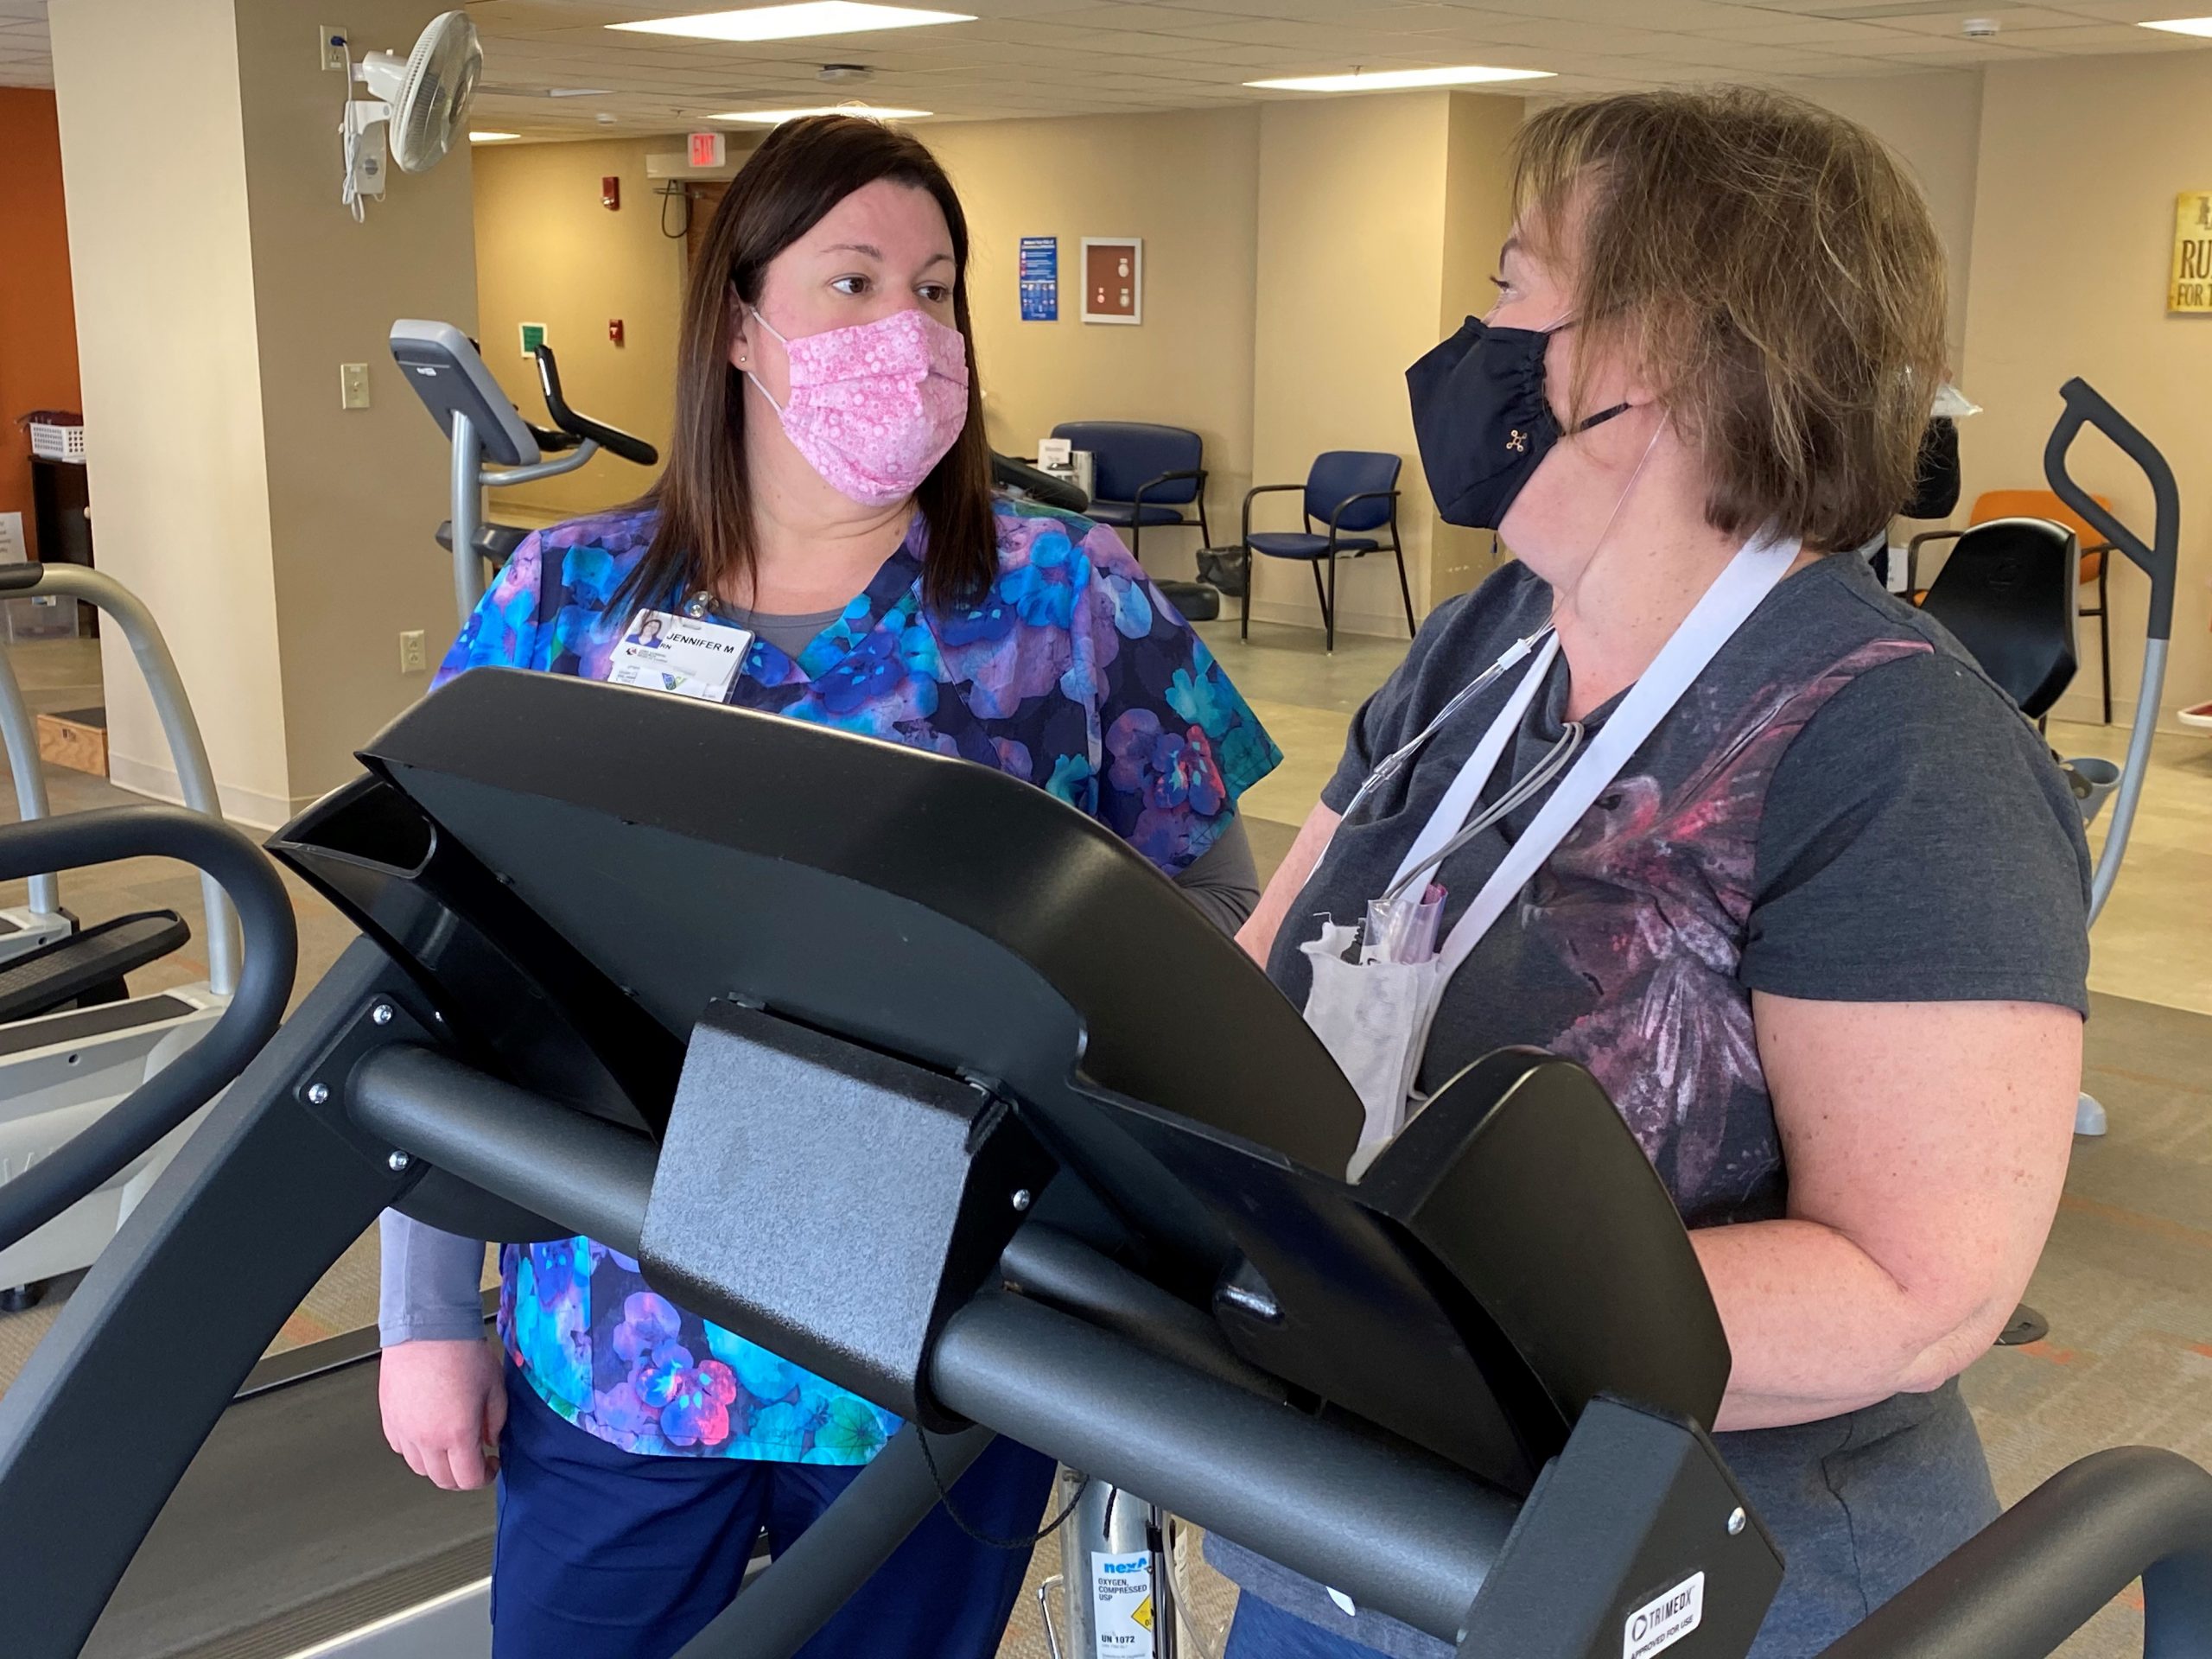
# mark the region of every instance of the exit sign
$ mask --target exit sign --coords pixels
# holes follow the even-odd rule
[[[717,131],[693,132],[689,135],[689,162],[693,168],[720,168],[725,163],[726,139],[724,133]]]

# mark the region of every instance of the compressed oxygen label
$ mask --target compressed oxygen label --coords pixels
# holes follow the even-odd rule
[[[1154,1659],[1155,1649],[1154,1631],[1156,1618],[1151,1554],[1141,1551],[1122,1554],[1095,1553],[1091,1554],[1091,1594],[1096,1659]]]
[[[1650,1659],[1692,1633],[1700,1625],[1706,1574],[1700,1571],[1633,1611],[1624,1624],[1623,1659]]]

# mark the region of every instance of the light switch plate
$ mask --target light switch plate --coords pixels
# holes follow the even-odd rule
[[[346,363],[340,365],[341,380],[341,408],[349,410],[368,409],[371,405],[367,363]]]

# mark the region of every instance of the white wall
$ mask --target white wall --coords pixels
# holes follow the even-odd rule
[[[50,14],[99,564],[149,604],[168,637],[232,810],[264,822],[289,799],[262,405],[234,13],[231,0],[53,0]],[[111,765],[118,780],[137,785],[168,771],[168,748],[118,629],[103,634]],[[163,111],[159,143],[147,143],[146,111]]]

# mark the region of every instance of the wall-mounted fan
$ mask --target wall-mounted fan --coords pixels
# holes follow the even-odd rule
[[[371,52],[358,65],[348,62],[350,80],[362,83],[372,96],[348,99],[341,124],[345,169],[342,199],[358,221],[364,217],[365,198],[384,196],[387,142],[391,159],[405,172],[422,173],[443,157],[460,137],[482,71],[483,54],[475,26],[464,12],[454,10],[432,19],[405,58],[391,52]]]

